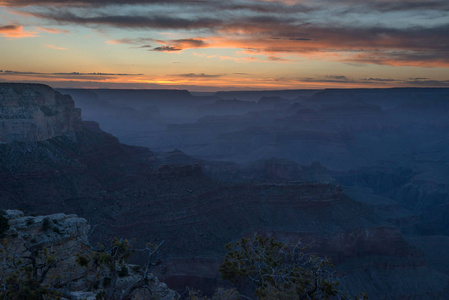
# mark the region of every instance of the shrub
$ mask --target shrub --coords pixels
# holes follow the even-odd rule
[[[110,286],[111,284],[111,278],[109,277],[104,277],[103,282],[102,284],[104,288],[106,288]]]
[[[54,227],[53,225],[53,231],[58,234],[62,234],[62,233],[59,227],[55,225]]]
[[[235,282],[242,280],[254,284],[256,297],[260,299],[326,299],[341,294],[337,288],[338,282],[329,269],[332,266],[330,260],[307,254],[305,251],[307,247],[300,243],[294,244],[286,244],[267,237],[257,235],[249,239],[244,238],[234,244],[227,244],[228,253],[223,263],[220,267],[220,272],[223,278]]]
[[[46,231],[49,229],[50,229],[50,227],[52,223],[52,222],[49,217],[46,217],[43,219],[42,228],[45,232]]]
[[[121,266],[120,270],[118,270],[118,276],[121,277],[125,277],[129,275],[129,272],[127,267],[125,266]]]
[[[0,216],[0,236],[4,234],[9,228],[8,220],[2,213]]]

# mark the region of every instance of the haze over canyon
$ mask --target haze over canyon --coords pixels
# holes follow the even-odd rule
[[[100,241],[106,237],[136,238],[137,244],[164,241],[164,271],[156,274],[172,289],[182,292],[187,285],[209,293],[225,283],[217,273],[226,251],[224,244],[259,233],[284,241],[300,240],[310,245],[311,252],[330,257],[335,264],[343,288],[354,295],[364,291],[373,299],[443,299],[447,293],[449,274],[447,259],[448,239],[449,169],[449,89],[438,88],[287,90],[240,92],[194,93],[184,90],[149,90],[53,89],[45,85],[0,83],[0,202],[3,209],[19,209],[40,214],[75,213],[96,227],[90,241]]]

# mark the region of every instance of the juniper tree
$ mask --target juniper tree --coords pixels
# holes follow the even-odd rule
[[[329,299],[333,297],[346,299],[350,298],[338,289],[338,279],[332,271],[332,264],[329,258],[323,258],[307,253],[307,246],[300,242],[289,244],[256,234],[251,238],[243,238],[235,243],[230,243],[226,245],[228,252],[220,268],[220,272],[223,278],[235,283],[241,281],[252,283],[255,287],[255,296],[260,299]]]

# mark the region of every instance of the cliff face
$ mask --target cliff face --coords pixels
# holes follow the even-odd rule
[[[26,84],[0,83],[0,143],[43,141],[63,134],[67,132],[80,130],[81,126],[81,110],[75,108],[73,100],[70,96],[64,96],[47,86],[38,84]]]
[[[20,264],[26,265],[28,260],[33,261],[38,278],[42,278],[41,286],[52,286],[56,291],[64,290],[65,296],[71,299],[97,299],[96,296],[99,291],[90,284],[98,274],[90,272],[84,267],[80,266],[77,262],[77,254],[87,255],[92,251],[89,245],[88,235],[90,227],[86,220],[73,214],[68,215],[61,213],[43,216],[25,216],[21,210],[7,210],[4,215],[10,227],[2,236],[2,240],[0,244],[0,283],[5,284],[4,279],[20,271]],[[179,296],[175,291],[168,289],[167,285],[153,276],[147,287],[155,298],[163,300],[178,300]],[[139,279],[139,274],[134,270],[136,266],[125,264],[129,271],[126,275],[118,279],[117,294],[124,289]],[[142,291],[132,294],[131,299],[145,299],[146,294]],[[49,273],[43,275],[44,271]]]

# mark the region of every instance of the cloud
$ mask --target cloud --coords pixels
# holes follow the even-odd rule
[[[405,82],[406,84],[411,85],[417,86],[436,87],[449,87],[449,80],[425,80],[420,79],[416,80],[410,80]]]
[[[398,79],[393,82],[387,82],[380,78],[370,78],[356,79],[346,75],[334,74],[303,78],[281,77],[274,77],[263,75],[251,74],[251,76],[236,76],[250,74],[222,74],[192,73],[165,75],[152,75],[120,73],[104,73],[100,72],[86,73],[73,72],[69,73],[50,73],[26,72],[6,70],[0,72],[0,81],[38,82],[60,87],[97,88],[170,88],[187,89],[195,91],[215,91],[224,88],[228,90],[257,89],[292,89],[305,88],[318,89],[334,87],[339,88],[396,87],[449,87],[449,80],[425,79]]]
[[[59,29],[53,28],[37,27],[39,30],[54,34],[69,34],[70,32],[71,31]]]
[[[41,6],[77,6],[81,5],[94,6],[124,5],[154,4],[167,3],[198,3],[207,2],[207,0],[146,0],[135,0],[131,1],[125,0],[0,0],[0,6],[11,7]]]
[[[53,10],[50,12],[42,13],[38,12],[30,14],[36,17],[54,21],[60,24],[96,25],[100,25],[121,28],[142,28],[165,29],[194,29],[213,28],[220,25],[221,21],[218,19],[206,18],[186,18],[157,15],[107,15],[103,13],[92,16],[79,16],[67,10]]]
[[[23,30],[23,26],[19,25],[3,25],[5,26],[0,26],[0,36],[11,38],[21,38],[32,37],[36,37],[38,36],[36,32],[29,31],[25,31]]]
[[[257,57],[239,57],[223,56],[219,56],[219,59],[222,60],[229,60],[234,61],[240,63],[258,62],[260,62],[263,60]]]
[[[393,79],[373,78],[365,78],[359,79],[353,78],[343,75],[323,75],[325,76],[301,78],[299,80],[303,82],[314,83],[342,84],[353,84],[367,87],[371,85],[377,86],[381,86],[387,84],[387,82],[393,82],[400,83],[403,81]]]
[[[207,43],[200,39],[190,38],[185,38],[187,39],[183,39],[171,40],[170,43],[174,43],[176,45],[181,45],[185,47],[192,48],[201,48],[207,46]]]
[[[193,73],[188,73],[186,74],[179,74],[174,76],[177,76],[191,78],[216,78],[221,77],[224,75],[216,74],[211,74],[199,73],[201,74]]]
[[[285,61],[290,61],[290,60],[283,58],[278,57],[276,56],[271,55],[267,57],[269,59],[267,60],[274,61],[282,61],[287,62]]]
[[[48,7],[77,7],[81,6],[94,7],[102,7],[114,5],[124,5],[128,6],[139,5],[173,5],[213,7],[217,10],[242,11],[257,13],[306,13],[316,10],[323,10],[331,5],[352,11],[370,12],[374,11],[385,12],[396,11],[427,10],[449,10],[449,3],[445,0],[368,0],[364,1],[354,0],[305,0],[301,1],[291,0],[279,0],[275,1],[255,0],[240,1],[194,0],[135,0],[131,1],[125,0],[0,0],[0,6],[11,7],[31,7],[35,6]]]
[[[361,80],[371,82],[393,82],[398,81],[397,79],[385,78],[364,78]]]
[[[151,51],[168,52],[175,52],[184,50],[182,48],[178,48],[170,46],[162,46],[160,47],[156,47],[151,50]]]
[[[52,45],[50,45],[46,44],[45,46],[51,49],[57,50],[61,50],[64,51],[68,49],[65,48]]]
[[[1,70],[0,73],[0,75],[32,75],[39,74],[43,74],[45,73],[33,72],[24,72],[8,70]]]
[[[381,87],[387,85],[395,87],[407,87],[411,86],[426,87],[449,87],[449,80],[434,80],[426,78],[409,78],[408,80],[387,78],[366,78],[356,79],[352,78],[342,75],[326,75],[324,76],[300,78],[297,81],[307,83],[314,83],[337,84],[351,84],[358,85],[361,87],[377,86]]]
[[[250,59],[232,58],[236,61],[286,62],[294,56],[293,60],[299,59],[335,61],[353,64],[372,64],[398,66],[449,67],[449,23],[447,13],[449,9],[449,1],[445,0],[300,0],[231,0],[227,1],[209,0],[188,1],[180,0],[138,0],[134,1],[116,0],[16,0],[0,0],[1,5],[21,7],[16,10],[45,20],[48,24],[63,25],[77,25],[104,30],[116,29],[149,32],[156,37],[157,31],[166,30],[183,38],[162,40],[147,38],[128,38],[106,41],[110,44],[130,44],[137,48],[161,52],[177,52],[188,49],[204,48],[241,49],[246,53],[257,56]],[[122,5],[127,7],[117,7],[113,5]]]
[[[106,41],[106,43],[111,44],[126,44],[137,45],[133,48],[143,48],[145,49],[152,48],[151,51],[170,52],[174,52],[181,51],[185,49],[198,48],[203,48],[208,46],[208,43],[201,39],[197,38],[191,38],[168,40],[159,40],[148,38],[134,38],[136,39],[123,38],[125,39],[111,40]],[[148,42],[154,42],[159,44],[163,46],[155,47],[151,46]]]
[[[111,73],[95,72],[87,73],[73,72],[53,73],[31,72],[26,71],[2,70],[0,72],[0,76],[23,76],[27,77],[52,78],[56,78],[60,79],[65,78],[78,78],[89,79],[87,78],[94,79],[102,79],[112,77],[122,77],[137,76],[141,76],[145,74],[139,74],[117,73]]]
[[[124,39],[108,40],[107,39],[106,43],[111,44],[131,44],[135,45],[144,44],[150,42],[157,42],[157,40],[150,38],[122,38]]]
[[[348,78],[346,76],[340,75],[326,75],[326,78],[328,78],[335,81],[348,81]]]
[[[139,47],[133,47],[135,48],[139,48],[148,49],[153,48],[155,47],[149,44],[144,44],[146,45],[137,46]]]
[[[163,44],[164,46],[157,47],[152,50],[154,51],[161,51],[166,52],[181,51],[185,49],[194,48],[201,48],[206,47],[209,45],[207,43],[200,39],[190,38],[188,38],[184,39],[178,39],[166,41],[158,40],[154,41],[160,44]]]
[[[303,82],[312,83],[361,83],[361,81],[360,80],[352,79],[342,75],[326,75],[324,76],[319,77],[311,78],[313,77],[300,78],[299,80]]]
[[[422,51],[412,51],[406,49],[400,50],[391,51],[387,50],[367,51],[356,54],[349,58],[342,60],[344,61],[360,63],[368,63],[380,65],[401,66],[435,67],[449,67],[449,57],[442,51],[433,51],[429,50],[428,52]]]
[[[416,10],[420,11],[427,10],[438,10],[440,11],[445,10],[449,10],[449,3],[445,0],[399,0],[395,1],[387,0],[371,0],[367,1],[349,0],[333,0],[333,3],[347,4],[352,10],[373,11],[386,12],[409,11]]]
[[[73,72],[69,73],[50,73],[48,74],[59,75],[64,75],[79,76],[90,75],[109,76],[133,76],[144,75],[142,74],[137,74],[119,73],[106,73],[100,72],[86,73]]]
[[[174,52],[192,48],[239,48],[249,52],[262,54],[272,58],[277,57],[282,53],[289,53],[299,56],[315,55],[319,59],[326,59],[347,62],[392,65],[440,66],[449,64],[449,34],[449,23],[432,26],[417,26],[406,28],[397,28],[385,26],[354,26],[342,24],[328,24],[316,22],[307,22],[300,17],[268,15],[252,16],[230,16],[226,15],[222,18],[199,15],[186,14],[181,17],[177,14],[169,15],[151,15],[120,15],[101,13],[94,13],[89,16],[76,14],[67,10],[55,10],[45,13],[40,12],[33,15],[62,24],[75,24],[89,26],[104,26],[125,29],[140,29],[169,30],[209,32],[209,36],[205,38],[188,38],[164,41],[148,39],[127,39],[108,41],[108,43],[118,43],[147,44],[149,40],[162,44],[153,51]]]

